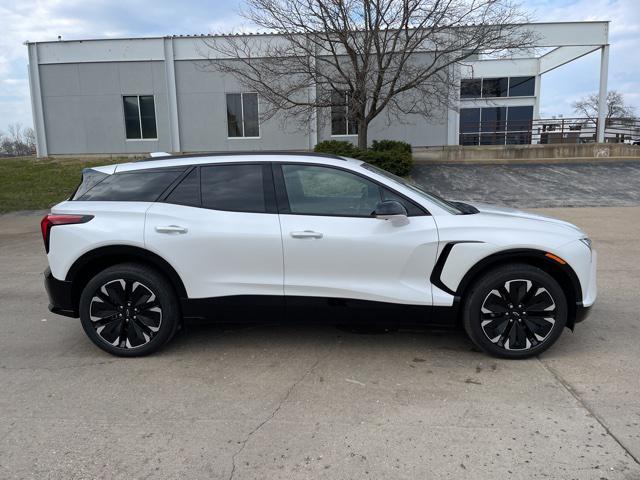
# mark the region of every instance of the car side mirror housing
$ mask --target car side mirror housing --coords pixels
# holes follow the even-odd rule
[[[379,202],[374,212],[374,216],[378,219],[383,220],[390,220],[394,225],[398,226],[405,225],[409,223],[407,211],[405,207],[400,202],[392,200]]]

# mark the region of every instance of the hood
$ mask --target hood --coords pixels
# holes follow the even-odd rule
[[[551,217],[534,213],[522,211],[514,208],[475,203],[473,205],[482,213],[510,217],[522,218],[547,222],[569,228],[581,234],[585,233],[578,227],[571,223]]]

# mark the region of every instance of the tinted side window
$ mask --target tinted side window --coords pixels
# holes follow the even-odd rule
[[[357,175],[333,168],[303,165],[283,165],[282,170],[291,213],[317,215],[369,217],[381,200],[381,194],[378,185]]]
[[[241,164],[237,165],[221,165],[201,167],[201,184],[202,206],[210,209],[230,211],[263,213],[267,212],[262,164],[254,164],[250,165]]]
[[[166,170],[164,171],[141,171],[122,173],[117,173],[109,176],[91,188],[77,199],[81,201],[130,201],[153,202],[173,183],[184,170]]]
[[[201,206],[200,189],[200,182],[197,168],[194,168],[166,198],[165,202],[174,204],[199,207]]]

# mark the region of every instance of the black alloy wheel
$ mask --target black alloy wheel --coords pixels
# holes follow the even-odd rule
[[[484,351],[498,357],[509,358],[527,358],[541,353],[548,348],[557,340],[566,324],[568,311],[565,293],[555,279],[539,268],[524,264],[513,264],[499,267],[481,276],[472,286],[466,296],[463,308],[463,324],[471,340]]]
[[[157,350],[174,336],[179,320],[179,310],[176,295],[168,280],[155,270],[144,265],[132,264],[120,264],[105,269],[88,282],[82,293],[80,300],[80,314],[82,325],[86,333],[95,344],[107,352],[120,356],[142,356]]]
[[[546,339],[553,329],[557,312],[554,300],[546,288],[538,283],[524,279],[507,280],[503,285],[492,290],[486,297],[481,307],[481,328],[488,339],[497,346],[510,350],[525,350],[535,347]]]
[[[148,287],[139,282],[128,279],[121,278],[109,281],[98,289],[91,300],[90,309],[90,318],[96,333],[105,341],[114,346],[127,349],[138,348],[150,342],[160,329],[162,322],[162,309],[157,301],[155,293]]]

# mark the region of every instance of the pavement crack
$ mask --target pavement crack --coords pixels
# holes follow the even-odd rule
[[[240,447],[232,456],[232,468],[228,480],[232,480],[234,476],[236,468],[236,458],[242,453],[252,436],[261,429],[275,417],[289,398],[295,388],[309,376],[315,369],[321,361],[328,357],[328,354],[316,360],[313,365],[309,368],[296,380],[293,383],[288,389],[283,397],[281,398],[276,407],[267,417],[248,433],[244,439],[240,443]]]
[[[606,423],[603,418],[598,415],[580,396],[574,387],[555,369],[544,362],[537,356],[537,359],[544,369],[548,371],[576,401],[576,402],[594,418],[606,432],[636,464],[640,466],[640,458],[631,451],[611,430]]]

